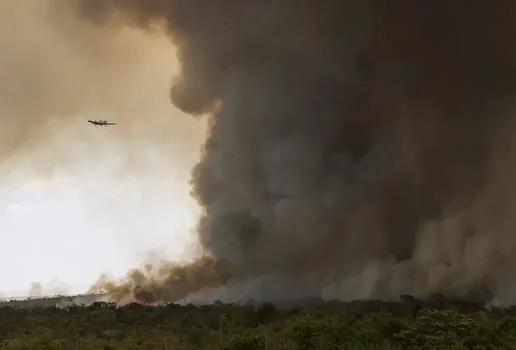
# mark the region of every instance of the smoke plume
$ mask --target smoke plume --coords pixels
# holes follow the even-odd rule
[[[160,145],[164,149],[177,140],[188,146],[184,153],[197,158],[197,145],[203,135],[188,135],[187,119],[176,118],[173,127],[166,131],[168,123],[160,119],[161,114],[176,115],[181,113],[171,105],[167,98],[171,77],[177,68],[176,61],[168,58],[174,55],[174,48],[159,29],[152,36],[135,28],[100,27],[85,21],[78,21],[72,2],[53,0],[11,2],[7,0],[0,0],[0,48],[2,52],[0,59],[0,121],[4,127],[0,128],[0,156],[2,161],[39,150],[44,145],[54,144],[45,156],[31,160],[31,166],[39,171],[52,171],[56,166],[84,164],[92,151],[99,149],[90,144],[80,144],[78,137],[62,131],[73,127],[79,121],[86,126],[87,119],[107,119],[117,122],[116,128],[110,128],[109,144],[105,141],[109,137],[99,136],[95,143],[102,146],[107,153],[122,139],[124,148],[132,153],[125,170],[130,169],[133,174],[143,166],[130,164],[149,157],[141,154],[142,144]],[[80,134],[86,134],[83,127]],[[125,154],[117,150],[118,155]]]
[[[118,299],[133,294],[137,300],[179,300],[208,288],[232,298],[287,298],[301,295],[343,300],[368,297],[395,298],[404,293],[426,296],[433,293],[465,297],[501,298],[510,303],[514,246],[512,208],[514,143],[510,139],[516,66],[513,42],[516,38],[514,1],[328,1],[176,0],[76,0],[78,17],[102,28],[140,28],[146,32],[163,25],[176,48],[181,70],[171,89],[171,102],[189,115],[211,114],[209,135],[203,147],[203,154],[192,175],[192,192],[205,212],[197,227],[203,257],[190,265],[176,266],[166,263],[130,272],[125,282],[99,281],[95,288],[115,293]],[[255,288],[245,289],[250,281],[255,281]]]
[[[9,254],[2,254],[4,264],[14,263],[19,273],[13,272],[0,279],[0,288],[8,295],[26,295],[31,281],[44,281],[57,276],[71,284],[68,292],[85,289],[80,280],[92,281],[105,265],[125,265],[119,251],[145,250],[161,243],[159,211],[177,212],[173,206],[182,206],[189,215],[194,216],[195,204],[188,196],[187,181],[191,167],[198,160],[199,147],[205,135],[204,124],[190,118],[180,117],[184,114],[171,104],[168,97],[171,80],[178,68],[174,46],[159,27],[150,34],[137,28],[96,25],[88,21],[78,20],[73,2],[56,0],[20,1],[0,0],[0,205],[0,237],[12,247]],[[88,119],[107,119],[117,123],[116,127],[96,128],[87,123]],[[119,248],[108,253],[111,238],[123,231],[124,238],[118,238]],[[77,242],[80,236],[89,237],[90,249]],[[43,284],[43,293],[51,293],[60,289]],[[69,239],[74,241],[73,247],[62,249]],[[61,233],[65,237],[69,237],[50,244]],[[87,271],[73,266],[85,263]],[[42,191],[43,182],[54,183]],[[74,207],[75,198],[81,201],[80,208]],[[137,257],[128,256],[126,260],[139,261]],[[152,236],[141,234],[148,231],[152,226]],[[82,255],[73,253],[79,245]],[[67,271],[53,266],[67,265]],[[95,250],[96,240],[103,243]],[[52,257],[61,262],[50,264]],[[32,247],[38,247],[37,252],[31,253]],[[147,203],[161,207],[157,210]]]

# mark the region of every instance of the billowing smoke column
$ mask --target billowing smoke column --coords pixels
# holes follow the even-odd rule
[[[515,6],[513,1],[360,1],[148,0],[78,1],[78,15],[95,23],[122,23],[146,29],[157,23],[163,23],[176,47],[182,70],[171,90],[172,103],[191,115],[212,114],[212,125],[202,158],[192,173],[193,194],[205,211],[197,229],[205,257],[190,265],[170,266],[165,263],[155,271],[131,271],[128,282],[116,285],[102,280],[93,288],[119,292],[118,296],[134,293],[139,300],[179,300],[208,286],[236,298],[250,281],[262,281],[246,297],[280,298],[311,295],[341,299],[368,297],[390,298],[406,292],[424,296],[436,292],[452,295],[489,298],[509,289],[507,260],[511,257],[508,229],[509,216],[487,210],[506,190],[491,185],[507,170],[494,157],[500,129],[507,128],[515,83]],[[501,206],[508,212],[509,201]],[[513,154],[506,144],[505,154]]]

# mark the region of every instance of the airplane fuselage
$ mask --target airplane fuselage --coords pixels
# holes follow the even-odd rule
[[[117,123],[110,123],[106,120],[102,120],[98,121],[94,120],[89,120],[87,121],[95,126],[95,127],[99,125],[102,126],[114,125]]]

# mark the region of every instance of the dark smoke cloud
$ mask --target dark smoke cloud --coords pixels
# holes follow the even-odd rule
[[[500,244],[499,233],[510,228],[509,216],[489,210],[489,204],[510,197],[506,189],[492,184],[507,171],[508,158],[494,157],[500,129],[508,127],[515,83],[515,6],[513,1],[340,1],[162,0],[77,0],[78,15],[100,26],[122,24],[148,29],[157,24],[164,24],[176,48],[182,71],[171,90],[171,101],[183,111],[195,115],[212,112],[212,125],[201,160],[192,173],[193,194],[206,213],[197,227],[203,252],[209,256],[189,266],[169,268],[166,262],[156,278],[140,271],[131,272],[128,283],[120,285],[100,281],[97,286],[128,294],[135,292],[137,298],[167,298],[176,300],[207,287],[250,280],[273,275],[273,282],[262,282],[262,297],[287,297],[300,290],[328,298],[397,297],[402,293],[427,295],[433,292],[491,298],[511,283],[501,261],[511,258],[502,246],[513,246],[507,239]],[[279,279],[287,282],[281,288],[267,289]],[[212,267],[222,263],[224,274]],[[503,152],[514,154],[508,145]]]
[[[91,290],[91,292],[98,293],[109,293],[117,300],[122,300],[129,296],[136,295],[138,300],[149,302],[167,300],[179,300],[183,298],[191,292],[218,286],[228,281],[229,277],[222,268],[212,258],[201,258],[192,263],[187,265],[171,264],[164,262],[156,267],[151,264],[147,264],[143,270],[135,269],[128,272],[128,281],[118,284],[111,281],[107,276],[103,276]]]

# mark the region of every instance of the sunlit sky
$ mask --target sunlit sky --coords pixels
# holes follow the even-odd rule
[[[154,150],[154,157],[135,155],[112,142],[96,143],[90,142],[91,152],[87,149],[83,150],[86,161],[77,163],[70,170],[66,167],[42,177],[39,171],[21,166],[15,162],[4,164],[3,180],[0,189],[0,234],[1,244],[0,262],[3,272],[0,276],[0,290],[5,296],[25,294],[33,282],[41,282],[44,287],[54,284],[64,284],[69,293],[83,293],[104,271],[121,276],[127,269],[145,262],[149,253],[155,252],[161,257],[177,260],[188,258],[189,246],[194,242],[193,233],[199,211],[196,204],[190,196],[188,184],[190,169],[196,158],[185,159],[180,149],[175,152],[173,147],[163,150]],[[81,132],[85,143],[96,132],[106,138],[110,137],[108,129],[94,129],[85,123],[75,123],[71,131]],[[30,158],[41,159],[46,148],[40,147],[37,152],[30,153],[23,158],[23,164],[30,164]],[[152,145],[147,145],[146,150],[153,154]],[[82,152],[75,150],[74,154],[79,157]],[[52,293],[51,287],[47,287],[46,291]],[[174,170],[174,161],[179,166]]]
[[[38,35],[52,45],[40,45],[37,36],[29,42],[22,40],[3,42],[24,49],[1,51],[0,62],[23,62],[20,72],[7,75],[19,84],[24,69],[53,70],[36,86],[32,77],[26,81],[36,102],[43,107],[57,107],[61,100],[86,106],[82,114],[51,117],[41,124],[42,117],[33,123],[11,118],[14,112],[23,115],[22,103],[31,103],[31,96],[20,95],[19,110],[14,99],[10,99],[7,106],[0,105],[2,125],[0,143],[10,135],[10,125],[18,131],[27,125],[37,129],[0,159],[0,296],[25,296],[33,282],[42,283],[44,294],[52,294],[63,289],[70,294],[85,292],[104,272],[120,277],[130,268],[149,262],[149,256],[178,260],[191,259],[194,231],[199,209],[189,194],[190,171],[198,160],[200,147],[205,135],[205,122],[183,114],[171,104],[169,94],[171,80],[178,68],[174,48],[167,37],[158,33],[150,35],[131,29],[116,31],[105,44],[101,42],[107,34],[88,27],[80,28],[74,24],[75,36],[84,42],[71,46],[65,32],[42,25],[26,35]],[[88,119],[105,119],[118,123],[111,127],[95,127],[87,123]],[[36,99],[42,96],[52,96],[52,105]],[[24,18],[26,12],[20,11],[6,16]],[[0,88],[7,84],[7,78],[0,81]],[[44,94],[35,88],[47,89]],[[44,53],[46,60],[37,59]]]
[[[67,132],[81,134],[69,138],[76,144],[83,142],[83,152],[84,160],[41,177],[41,172],[19,164],[30,164],[31,159],[41,160],[49,150],[42,146],[24,156],[15,157],[16,161],[4,162],[2,182],[0,186],[0,264],[3,272],[0,276],[0,291],[6,296],[25,295],[32,282],[41,282],[47,293],[53,293],[51,285],[65,285],[68,293],[83,293],[104,271],[119,276],[129,268],[144,263],[150,253],[155,252],[158,256],[175,260],[189,258],[189,246],[194,242],[193,233],[199,211],[196,204],[189,195],[189,172],[195,160],[192,152],[190,159],[172,146],[165,149],[153,149],[152,145],[142,146],[151,156],[143,156],[123,149],[123,138],[116,142],[109,142],[110,130],[90,127],[86,122],[76,122]],[[106,138],[105,142],[95,143],[92,139],[97,139],[99,135]],[[74,150],[74,156],[81,157],[81,151]]]

